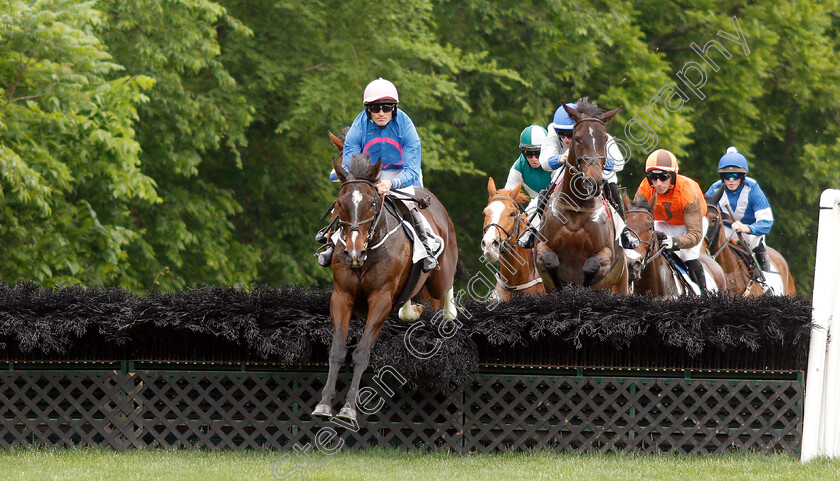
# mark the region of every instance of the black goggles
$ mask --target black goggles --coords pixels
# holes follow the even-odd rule
[[[670,179],[672,175],[670,172],[658,171],[651,171],[646,174],[648,180],[652,182],[657,180],[662,181],[666,181]]]
[[[537,150],[523,150],[525,149],[521,150],[522,155],[526,158],[531,157],[539,157],[541,151]]]
[[[721,173],[720,176],[722,180],[729,180],[729,181],[742,179],[744,175],[743,173],[734,172],[730,172],[728,173]]]
[[[396,108],[396,104],[372,104],[366,106],[367,110],[372,113],[377,113],[381,111],[386,113],[390,112]]]
[[[558,136],[562,138],[570,138],[570,140],[573,136],[573,131],[571,130],[555,129]]]

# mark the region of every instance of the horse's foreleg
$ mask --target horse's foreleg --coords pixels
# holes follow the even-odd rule
[[[333,324],[334,333],[329,358],[329,372],[327,380],[322,392],[322,397],[320,402],[312,413],[312,417],[326,419],[331,419],[333,415],[332,405],[335,399],[335,389],[338,373],[345,361],[347,352],[346,341],[349,330],[349,322],[352,315],[352,297],[346,293],[334,289],[330,303],[330,313]]]
[[[350,388],[347,395],[345,404],[338,414],[338,418],[354,424],[356,420],[356,401],[362,375],[369,365],[370,355],[373,346],[387,318],[392,306],[390,292],[380,291],[368,297],[368,315],[363,335],[353,352],[353,376]]]

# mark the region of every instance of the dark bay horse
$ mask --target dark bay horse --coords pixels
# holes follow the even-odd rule
[[[347,173],[339,160],[333,159],[333,165],[341,183],[335,207],[339,220],[340,241],[336,246],[332,261],[333,291],[330,301],[330,314],[334,333],[329,358],[329,374],[319,403],[311,415],[316,418],[332,419],[338,371],[345,361],[347,350],[346,342],[351,316],[355,312],[366,317],[364,332],[352,355],[354,365],[352,382],[344,405],[336,417],[347,422],[356,423],[356,403],[361,377],[369,363],[371,350],[389,314],[400,307],[400,318],[416,320],[420,313],[411,304],[411,299],[420,298],[422,291],[435,309],[441,309],[444,319],[453,320],[457,313],[453,296],[453,285],[458,256],[457,242],[454,227],[443,205],[429,190],[415,187],[415,196],[422,198],[428,196],[430,205],[421,211],[433,229],[446,243],[438,259],[441,268],[426,273],[414,268],[419,277],[409,296],[409,300],[401,307],[395,304],[408,284],[412,269],[412,243],[401,226],[401,217],[374,188],[381,169],[381,159],[371,166],[367,153],[354,157]]]
[[[632,202],[625,195],[626,224],[639,241],[639,246],[633,250],[625,250],[628,262],[632,292],[639,294],[647,294],[655,296],[676,297],[690,290],[681,277],[670,264],[663,254],[663,248],[655,234],[653,210],[656,203],[656,192],[649,201],[641,195]],[[710,256],[702,253],[699,259],[707,275],[707,285],[710,290],[723,287],[725,280],[723,271]]]
[[[616,293],[628,294],[628,277],[624,252],[618,242],[610,211],[602,199],[603,168],[606,161],[606,144],[608,139],[605,125],[621,108],[604,112],[587,99],[581,99],[576,110],[563,104],[566,111],[575,122],[565,173],[562,181],[549,200],[544,213],[540,233],[541,242],[537,245],[537,259],[541,274],[549,289],[564,284],[579,284],[595,289],[609,289]]]
[[[500,266],[496,284],[495,293],[499,300],[508,301],[512,298],[529,295],[534,296],[545,294],[545,289],[535,265],[533,249],[526,249],[519,246],[516,241],[526,227],[525,214],[521,212],[520,203],[528,202],[528,196],[521,192],[521,181],[513,190],[497,189],[494,180],[490,177],[488,183],[489,203],[484,209],[484,233],[481,243],[482,251],[486,259],[492,262],[499,261]]]
[[[764,294],[764,288],[736,250],[740,250],[744,256],[751,255],[748,246],[742,246],[727,239],[720,211],[718,206],[719,196],[706,197],[707,207],[707,218],[710,226],[704,239],[704,244],[709,255],[716,260],[724,272],[726,290],[736,295],[759,296]],[[782,292],[776,294],[792,296],[796,293],[794,281],[784,257],[777,251],[769,246],[765,247],[772,263],[777,269],[778,274],[771,273],[768,275],[778,275]]]

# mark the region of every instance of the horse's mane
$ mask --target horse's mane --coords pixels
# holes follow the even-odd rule
[[[630,209],[640,209],[652,213],[652,209],[648,202],[647,198],[642,197],[638,197],[630,203]]]
[[[582,97],[576,101],[577,110],[583,114],[587,117],[595,117],[605,112],[604,110],[598,107],[596,103],[592,101],[587,97]]]
[[[519,203],[524,203],[530,201],[530,197],[525,193],[520,190],[520,191],[514,200]],[[495,196],[503,196],[510,197],[512,190],[500,189],[496,191]]]
[[[336,136],[342,141],[342,143],[346,140],[346,136],[350,129],[350,126],[345,126],[347,127],[343,128],[339,135]]]
[[[353,156],[349,169],[349,174],[352,179],[365,180],[372,182],[376,182],[377,178],[372,177],[371,172],[373,167],[370,163],[370,156],[367,152],[362,154],[357,154]]]

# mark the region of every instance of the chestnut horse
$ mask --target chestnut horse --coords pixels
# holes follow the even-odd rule
[[[405,320],[417,320],[419,312],[409,299],[402,307],[396,304],[413,274],[417,276],[408,298],[420,300],[421,295],[428,295],[433,308],[442,310],[443,319],[453,320],[457,313],[453,296],[453,285],[458,257],[458,250],[454,227],[445,208],[429,190],[414,187],[415,197],[429,199],[428,207],[420,211],[429,222],[432,228],[444,241],[444,248],[438,259],[440,268],[424,273],[412,264],[412,242],[401,226],[402,219],[394,207],[375,188],[381,168],[381,159],[371,166],[368,154],[355,155],[347,173],[339,160],[333,159],[333,166],[341,183],[335,207],[339,220],[339,239],[332,258],[333,290],[330,302],[330,315],[333,326],[333,338],[329,358],[329,372],[321,400],[312,413],[313,418],[332,419],[338,371],[345,361],[350,318],[355,312],[366,319],[364,331],[353,353],[353,377],[344,405],[335,417],[346,422],[356,424],[356,404],[361,376],[368,366],[371,350],[389,314],[400,307],[400,317]]]
[[[728,241],[718,204],[719,196],[706,197],[707,207],[707,218],[709,222],[709,228],[704,239],[707,252],[714,258],[724,271],[726,290],[737,295],[759,296],[765,293],[764,288],[758,280],[757,276],[743,260],[740,256],[752,255],[748,247]],[[784,257],[777,251],[769,246],[765,246],[771,261],[777,272],[765,274],[769,285],[776,284],[776,290],[781,286],[781,292],[774,294],[793,296],[796,292],[794,281]],[[779,276],[775,283],[769,276]],[[735,250],[741,250],[741,255]]]
[[[675,297],[691,290],[682,276],[663,254],[664,249],[655,234],[653,209],[656,204],[656,192],[649,201],[642,196],[636,198],[632,203],[624,196],[627,226],[639,241],[639,246],[633,250],[624,250],[627,257],[632,293],[649,294],[655,296]],[[701,253],[699,259],[706,275],[706,283],[708,290],[713,291],[723,288],[725,281],[724,273],[720,266],[708,255]]]
[[[615,293],[628,293],[628,277],[624,252],[618,242],[611,214],[602,198],[603,167],[606,161],[606,144],[608,139],[605,125],[621,108],[605,112],[586,99],[581,99],[576,110],[564,104],[564,108],[575,122],[572,141],[562,181],[548,201],[540,230],[540,242],[537,247],[537,261],[540,272],[549,289],[566,284],[578,284],[595,289],[610,289]]]
[[[490,177],[488,183],[489,198],[487,207],[484,208],[484,233],[481,243],[482,252],[487,260],[500,262],[500,272],[497,276],[495,295],[501,301],[508,301],[512,298],[528,295],[532,296],[543,295],[546,291],[535,265],[533,249],[526,249],[519,246],[516,241],[526,227],[525,214],[520,211],[520,203],[528,202],[528,196],[521,192],[521,181],[514,189],[508,190],[503,189],[497,190],[494,180]]]

